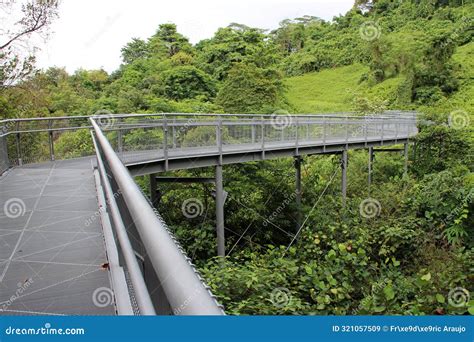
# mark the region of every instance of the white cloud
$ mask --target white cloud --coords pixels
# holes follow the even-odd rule
[[[120,64],[120,49],[134,37],[145,39],[154,34],[159,24],[170,22],[177,24],[179,32],[190,38],[192,43],[211,37],[216,30],[233,22],[266,29],[275,29],[281,20],[306,15],[312,15],[328,20],[349,10],[355,0],[298,0],[294,2],[287,0],[244,0],[232,1],[202,0],[198,1],[182,0],[161,1],[143,0],[63,0],[61,4],[60,17],[52,26],[53,32],[49,40],[38,54],[38,66],[44,68],[51,66],[65,67],[70,73],[79,68],[92,69],[103,68],[110,72],[116,69]]]

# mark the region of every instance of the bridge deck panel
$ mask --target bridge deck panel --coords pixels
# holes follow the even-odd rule
[[[82,158],[13,168],[0,179],[0,315],[31,315],[40,314],[63,315],[114,315],[115,311],[113,304],[101,307],[94,304],[93,296],[96,289],[103,287],[111,289],[108,270],[102,266],[107,263],[100,219],[97,214],[98,208],[91,158]],[[14,202],[19,204],[19,212],[14,212],[9,205]]]

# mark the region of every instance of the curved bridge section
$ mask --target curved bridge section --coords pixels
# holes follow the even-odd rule
[[[160,118],[111,118],[100,123],[121,159],[133,175],[141,175],[172,170],[230,164],[284,157],[340,152],[349,149],[357,149],[405,143],[417,133],[416,114],[408,112],[387,112],[381,115],[363,116],[337,114],[325,115],[216,115],[196,114],[166,115]]]
[[[405,162],[408,142],[417,132],[416,114],[409,112],[386,112],[378,115],[360,116],[352,114],[300,115],[131,114],[6,120],[0,122],[0,244],[0,314],[129,314],[222,315],[223,311],[155,208],[157,199],[157,182],[177,181],[186,182],[206,182],[215,184],[217,249],[218,255],[225,256],[224,216],[225,191],[222,169],[224,165],[283,157],[295,157],[297,204],[301,203],[301,157],[317,154],[341,154],[343,204],[347,182],[346,168],[349,149],[369,149],[369,181],[372,157],[376,146],[404,144]],[[207,166],[215,167],[215,178],[183,179],[156,176],[158,172]],[[55,151],[61,135],[81,131],[81,142],[90,139],[92,143],[79,154],[64,147]],[[150,175],[151,200],[145,197],[132,178],[139,175]],[[383,149],[386,152],[401,149]]]

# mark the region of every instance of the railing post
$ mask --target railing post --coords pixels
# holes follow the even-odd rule
[[[22,164],[21,146],[21,140],[20,133],[17,133],[16,136],[16,145],[17,155],[18,165],[21,166],[22,166],[23,162]]]
[[[172,142],[173,149],[176,149],[177,144],[176,141],[176,117],[173,117],[172,135],[172,140],[173,144]]]
[[[0,132],[0,175],[7,170],[10,166],[7,143],[7,136],[2,134],[6,134],[6,127],[0,127],[2,128]]]
[[[326,143],[327,127],[327,123],[326,116],[323,116],[323,150],[325,153],[326,149]]]
[[[123,138],[122,131],[119,126],[119,129],[117,135],[117,148],[119,153],[122,153],[123,151]]]
[[[347,114],[345,119],[346,133],[345,139],[346,149],[348,145],[349,133],[349,120]]]
[[[367,147],[368,141],[368,128],[370,121],[369,119],[368,121],[366,117],[364,120],[365,142],[365,147]]]
[[[166,115],[164,115],[163,124],[163,130],[164,138],[163,145],[164,143],[163,149],[165,164],[165,169],[167,172],[168,168],[168,134],[167,119]]]
[[[299,124],[298,117],[295,117],[295,127],[296,131],[295,136],[295,140],[296,154],[299,155],[299,136],[298,132],[299,128]]]
[[[50,156],[50,160],[53,161],[55,160],[54,150],[54,146],[53,131],[51,130],[52,128],[52,122],[51,119],[48,123],[49,133],[48,131],[49,139]]]
[[[216,140],[219,156],[219,164],[222,165],[223,151],[223,140],[222,133],[223,129],[222,124],[222,119],[219,115],[218,117],[218,122],[216,128]]]

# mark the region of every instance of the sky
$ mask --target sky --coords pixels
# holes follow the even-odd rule
[[[104,68],[108,73],[116,70],[121,62],[121,48],[134,37],[146,39],[153,35],[161,23],[176,23],[179,32],[189,38],[192,43],[211,37],[219,27],[224,27],[233,22],[266,29],[275,29],[279,22],[285,19],[308,15],[316,16],[328,20],[340,14],[345,14],[352,6],[355,0],[231,0],[169,0],[165,1],[137,0],[62,0],[58,19],[51,26],[52,31],[48,40],[40,45],[41,50],[37,54],[37,67],[46,68],[51,66],[64,67],[71,73],[79,68],[90,69]]]

